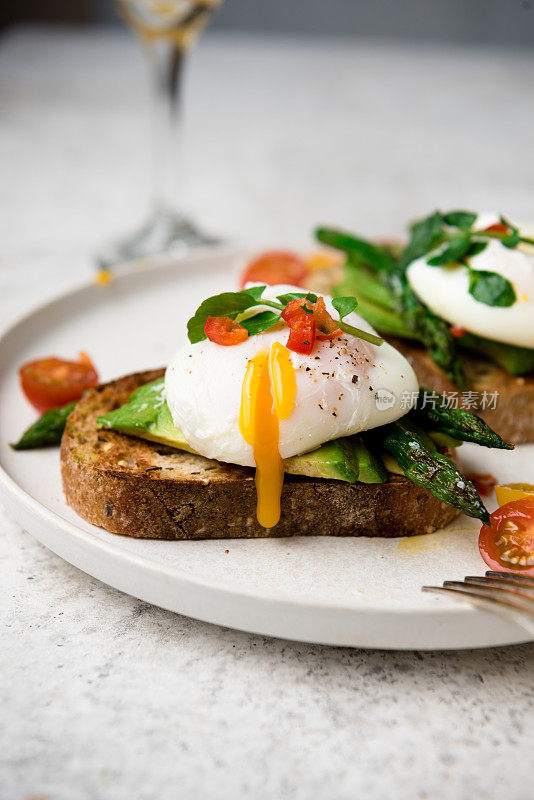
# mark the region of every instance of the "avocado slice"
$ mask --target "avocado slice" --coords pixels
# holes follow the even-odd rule
[[[128,403],[113,411],[98,418],[97,423],[99,429],[112,429],[118,432],[146,439],[161,444],[194,453],[180,430],[174,426],[171,415],[163,395],[164,385],[163,379],[158,379],[139,388],[130,397]]]
[[[286,473],[319,478],[340,480],[353,483],[359,480],[359,462],[349,439],[344,437],[324,444],[315,450],[305,454],[284,459],[284,469]]]
[[[306,454],[286,459],[284,463],[285,471],[291,474],[299,474],[314,477],[342,480],[352,483],[357,481],[365,483],[384,483],[387,479],[387,473],[380,457],[371,452],[360,435],[354,435],[325,443],[315,450]]]
[[[460,447],[464,442],[458,439],[457,439],[442,431],[435,430],[429,430],[428,433],[429,437],[438,448],[455,448]]]
[[[358,481],[365,483],[384,483],[387,479],[387,473],[381,458],[370,450],[361,435],[355,435],[350,437],[350,442],[354,455],[357,460],[359,468],[359,474]]]
[[[388,473],[397,474],[395,475],[404,476],[405,474],[395,458],[392,455],[385,451],[383,451],[381,455],[382,460]]]
[[[466,349],[483,355],[492,360],[511,374],[517,376],[529,373],[534,371],[534,349],[516,346],[487,339],[470,333],[466,333],[458,339],[459,344]]]

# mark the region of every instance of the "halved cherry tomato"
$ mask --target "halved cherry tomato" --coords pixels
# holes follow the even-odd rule
[[[466,331],[466,329],[462,327],[456,326],[451,326],[450,331],[452,336],[456,338],[459,338],[465,335]]]
[[[303,286],[308,273],[308,268],[304,260],[296,253],[289,251],[276,251],[272,250],[264,253],[250,262],[243,272],[241,279],[241,289],[249,281],[262,283],[270,285],[283,284],[289,284],[299,286]]]
[[[311,354],[315,342],[316,334],[316,329],[313,305],[304,298],[291,300],[282,312],[281,316],[289,327],[290,331],[289,337],[287,343],[287,348],[295,352],[305,355]]]
[[[511,229],[505,224],[498,222],[500,223],[495,223],[482,230],[485,232],[492,233],[490,232],[498,233],[507,234],[511,233]]]
[[[98,374],[90,358],[86,353],[80,352],[78,361],[70,361],[55,357],[42,358],[22,365],[19,369],[19,375],[23,392],[31,404],[42,413],[52,408],[62,406],[78,400],[86,389],[96,386],[98,382]]]
[[[323,297],[319,297],[315,303],[313,313],[316,329],[316,338],[319,340],[327,340],[339,337],[342,333],[338,323],[329,313],[326,309],[325,303]]]
[[[204,331],[208,339],[213,342],[220,345],[227,346],[235,345],[244,342],[248,337],[248,332],[246,328],[234,320],[227,316],[219,317],[214,317],[208,316],[204,325]]]
[[[491,515],[491,526],[482,526],[479,538],[479,547],[482,558],[493,571],[515,572],[534,577],[534,498],[525,498],[504,504]]]

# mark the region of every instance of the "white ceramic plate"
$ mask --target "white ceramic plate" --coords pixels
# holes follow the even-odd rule
[[[0,496],[16,520],[38,539],[70,563],[114,587],[158,606],[206,621],[263,634],[324,644],[387,648],[446,649],[510,644],[533,638],[517,623],[461,603],[421,593],[421,586],[486,571],[477,549],[478,523],[463,517],[442,532],[410,539],[345,539],[310,537],[284,539],[177,542],[136,540],[107,533],[84,522],[66,506],[62,496],[57,449],[16,453],[8,447],[36,416],[18,389],[16,368],[27,359],[53,353],[68,356],[86,348],[98,365],[103,381],[134,371],[164,365],[185,336],[185,321],[203,297],[235,286],[235,277],[245,255],[237,251],[219,250],[178,261],[167,260],[124,274],[107,287],[88,285],[43,306],[12,326],[0,340],[1,372],[0,393]],[[524,446],[513,452],[493,452],[464,444],[462,455],[467,471],[492,472],[501,480],[534,480],[534,446]]]

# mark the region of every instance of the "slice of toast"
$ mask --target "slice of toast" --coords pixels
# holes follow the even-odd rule
[[[459,405],[464,401],[464,407],[481,416],[506,441],[517,444],[534,441],[534,375],[514,376],[487,359],[461,351],[466,375],[466,386],[464,391],[473,393],[465,396],[469,398],[468,405],[457,388],[421,345],[405,339],[387,336],[387,340],[406,357],[413,368],[421,386],[442,393],[457,393]],[[333,287],[342,280],[343,270],[337,267],[315,270],[308,281],[308,288],[318,292],[331,293]]]
[[[253,469],[218,462],[108,430],[97,430],[96,418],[124,404],[136,388],[163,375],[163,369],[130,375],[88,391],[68,418],[61,446],[61,468],[64,492],[68,504],[87,521],[113,532],[138,537],[168,539],[199,539],[281,537],[296,535],[371,536],[393,537],[429,533],[448,524],[459,513],[404,477],[393,475],[383,484],[349,483],[286,475],[282,496],[282,517],[276,528],[265,529],[256,522],[256,493]]]

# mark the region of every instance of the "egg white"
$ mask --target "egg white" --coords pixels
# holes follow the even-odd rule
[[[511,281],[518,300],[509,307],[490,306],[476,300],[469,292],[469,273],[465,266],[457,264],[434,268],[427,263],[429,255],[416,260],[408,267],[407,274],[410,285],[419,298],[436,314],[452,324],[482,337],[501,342],[534,349],[534,251],[532,247],[522,246],[512,249],[506,247],[496,239],[492,239],[481,253],[470,259],[471,269],[495,272]],[[478,217],[475,229],[481,229],[499,221],[497,215],[485,214]]]
[[[338,340],[317,342],[310,356],[289,352],[295,370],[297,387],[295,407],[289,418],[280,422],[279,450],[283,459],[312,450],[324,442],[386,424],[405,415],[410,398],[419,390],[415,373],[405,358],[388,343],[377,346],[347,334]],[[287,344],[288,328],[284,327],[247,338],[242,344],[225,347],[206,341],[182,346],[168,365],[165,378],[166,399],[175,425],[180,428],[190,446],[204,456],[226,462],[254,466],[253,447],[244,441],[239,429],[239,418],[242,384],[248,362],[261,350],[268,350],[275,341]],[[269,300],[289,291],[301,291],[296,287],[281,285],[267,288],[264,295]],[[344,318],[348,323],[374,334],[374,329],[355,312]],[[390,406],[382,411],[383,403],[377,403],[376,395],[384,399],[384,391],[391,393]],[[335,319],[339,319],[329,296],[324,296],[327,309]]]

